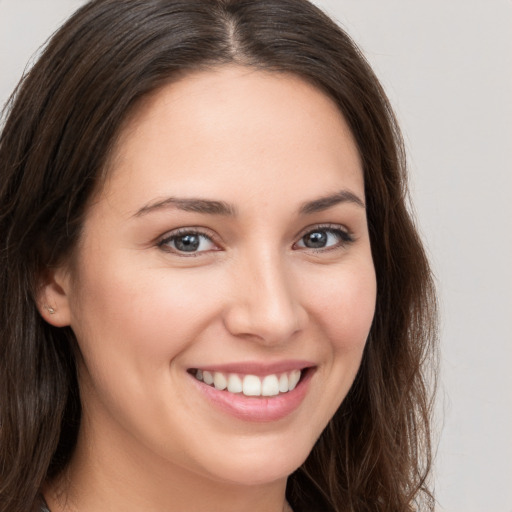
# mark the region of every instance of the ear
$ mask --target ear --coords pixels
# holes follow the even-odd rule
[[[48,269],[40,276],[37,297],[37,307],[42,317],[50,324],[56,327],[62,327],[69,326],[71,322],[70,295],[71,289],[71,277],[67,269],[60,267],[58,268]]]

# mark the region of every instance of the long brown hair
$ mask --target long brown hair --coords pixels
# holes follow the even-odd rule
[[[37,282],[44,270],[70,256],[78,241],[88,199],[102,180],[108,158],[124,119],[142,97],[175,78],[179,73],[232,63],[273,71],[293,73],[314,84],[336,101],[356,140],[363,163],[369,227],[378,288],[376,312],[360,369],[349,393],[301,468],[290,476],[286,495],[296,511],[409,511],[422,502],[423,510],[434,508],[427,481],[431,463],[430,421],[435,364],[436,314],[434,291],[428,262],[408,211],[404,153],[399,129],[382,88],[359,50],[345,33],[320,10],[304,0],[94,0],[80,9],[52,38],[41,57],[20,83],[7,106],[0,141],[0,474],[0,512],[28,512],[32,507],[43,483],[63,470],[73,453],[81,412],[74,354],[77,343],[70,328],[57,329],[44,322],[36,309]]]

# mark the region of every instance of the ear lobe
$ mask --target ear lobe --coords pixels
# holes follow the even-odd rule
[[[56,327],[62,327],[69,326],[71,322],[71,316],[69,294],[70,288],[70,277],[68,272],[64,269],[59,267],[55,269],[48,269],[40,276],[39,287],[37,295],[37,307],[39,312],[46,322]]]

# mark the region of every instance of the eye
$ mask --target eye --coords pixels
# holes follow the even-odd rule
[[[346,231],[338,227],[328,227],[319,226],[304,234],[294,246],[300,248],[318,250],[335,248],[343,246],[353,241],[353,237]]]
[[[198,231],[186,229],[188,230],[178,230],[173,232],[158,243],[159,247],[170,252],[180,253],[183,255],[193,255],[204,252],[218,250],[218,246],[213,241],[211,237]]]

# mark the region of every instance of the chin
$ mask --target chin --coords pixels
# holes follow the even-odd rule
[[[295,441],[292,446],[286,446],[282,443],[280,449],[274,449],[266,450],[262,448],[252,451],[248,450],[243,453],[233,450],[231,457],[213,461],[208,472],[215,475],[216,479],[235,484],[248,486],[263,485],[282,480],[286,480],[297,468],[301,466],[308,456],[312,447],[308,445],[303,449],[296,449],[302,446],[299,441]]]

